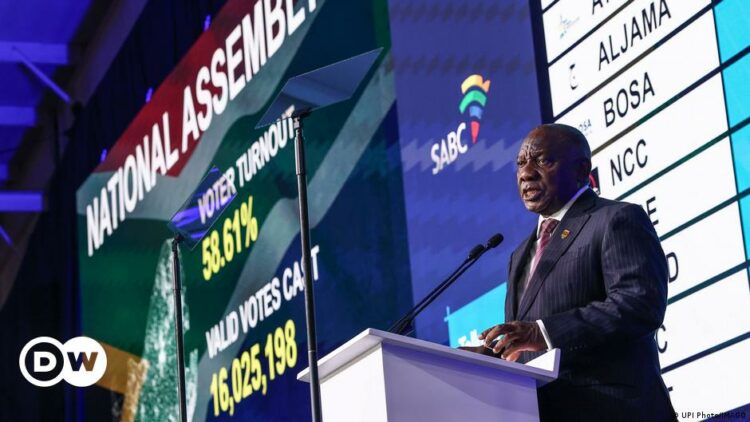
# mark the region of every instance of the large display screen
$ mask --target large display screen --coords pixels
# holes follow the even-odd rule
[[[587,137],[593,150],[593,181],[602,196],[640,204],[648,213],[661,240],[669,265],[669,298],[665,321],[656,334],[663,376],[679,419],[705,419],[711,414],[746,408],[750,400],[750,289],[748,278],[750,243],[750,130],[747,126],[750,116],[750,30],[750,3],[741,0],[530,1],[537,37],[535,41],[544,120],[577,126]]]
[[[304,122],[312,247],[312,269],[317,305],[318,350],[321,357],[367,327],[385,328],[412,305],[411,295],[387,10],[385,1],[353,2],[348,0],[264,1],[229,0],[211,24],[154,94],[78,192],[78,215],[82,333],[104,344],[109,368],[97,387],[86,389],[86,413],[93,420],[177,421],[177,394],[170,220],[206,177],[209,182],[191,208],[177,216],[177,226],[187,227],[191,221],[217,219],[209,231],[195,243],[184,241],[180,252],[183,289],[188,420],[309,420],[310,414],[309,386],[295,378],[307,365],[307,355],[292,121],[288,118],[258,130],[254,128],[288,78],[380,47],[384,50],[351,99],[314,112]]]

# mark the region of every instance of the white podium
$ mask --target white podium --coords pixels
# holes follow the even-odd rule
[[[367,329],[318,361],[323,417],[324,422],[349,421],[452,421],[473,420],[496,421],[539,421],[536,388],[557,379],[561,351],[555,349],[526,364],[521,364],[373,329]],[[309,383],[309,368],[298,373],[298,379]]]

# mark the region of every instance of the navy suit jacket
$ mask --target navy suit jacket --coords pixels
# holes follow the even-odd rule
[[[662,380],[654,334],[662,323],[667,303],[668,267],[660,242],[646,213],[638,205],[603,199],[590,190],[582,194],[568,211],[554,232],[519,303],[517,297],[524,267],[530,258],[530,248],[536,237],[536,231],[512,253],[510,260],[505,313],[505,320],[543,321],[553,347],[561,349],[560,379],[538,390],[541,420],[674,420],[674,414],[668,394]],[[525,362],[542,353],[523,352],[520,361]]]

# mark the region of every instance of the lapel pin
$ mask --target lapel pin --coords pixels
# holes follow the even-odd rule
[[[561,233],[561,239],[565,239],[570,235],[570,231],[568,229],[564,229]]]

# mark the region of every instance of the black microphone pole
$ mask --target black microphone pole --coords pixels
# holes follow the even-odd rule
[[[435,295],[440,288],[450,282],[466,266],[470,266],[470,262],[483,252],[485,248],[483,245],[476,245],[471,251],[467,259],[464,260],[461,264],[449,277],[444,280],[401,318],[389,328],[389,331],[397,334],[403,334],[403,330],[407,327],[412,320],[414,316],[421,312],[424,307],[432,301],[431,297]]]
[[[317,346],[315,319],[314,292],[312,279],[310,234],[308,210],[306,168],[302,124],[303,118],[309,115],[309,110],[305,110],[293,116],[295,135],[294,143],[295,147],[296,173],[297,177],[299,214],[300,222],[300,235],[302,254],[303,277],[305,286],[304,291],[306,324],[308,345],[308,362],[310,374],[310,388],[312,415],[312,422],[322,422],[321,394],[318,369]]]
[[[433,295],[440,295],[446,289],[445,284],[449,285],[465,271],[488,250],[496,247],[503,241],[503,236],[498,233],[489,238],[486,245],[476,245],[470,252],[467,259],[464,262],[451,276],[440,284],[418,304],[414,308],[411,312],[419,313],[424,307],[423,303],[429,300],[431,303]],[[422,309],[416,310],[416,309],[421,307]]]
[[[178,377],[178,387],[179,417],[182,422],[187,422],[186,386],[185,375],[184,352],[184,342],[181,288],[181,269],[179,255],[179,244],[183,239],[182,234],[176,234],[172,241],[171,247],[172,251],[174,304],[176,345]]]
[[[486,249],[484,245],[477,245],[470,251],[469,255],[453,273],[430,292],[406,314],[389,329],[389,331],[398,334],[404,334],[405,330],[409,327],[416,316],[420,313],[441,294],[444,289],[451,284],[483,254]]]
[[[447,279],[442,282],[432,291],[400,319],[389,328],[389,331],[397,334],[403,334],[404,330],[409,326],[416,316],[420,313],[440,295],[481,257],[487,251],[499,245],[503,241],[503,236],[499,233],[494,235],[488,240],[486,245],[476,245],[470,252],[467,258],[461,264]]]

